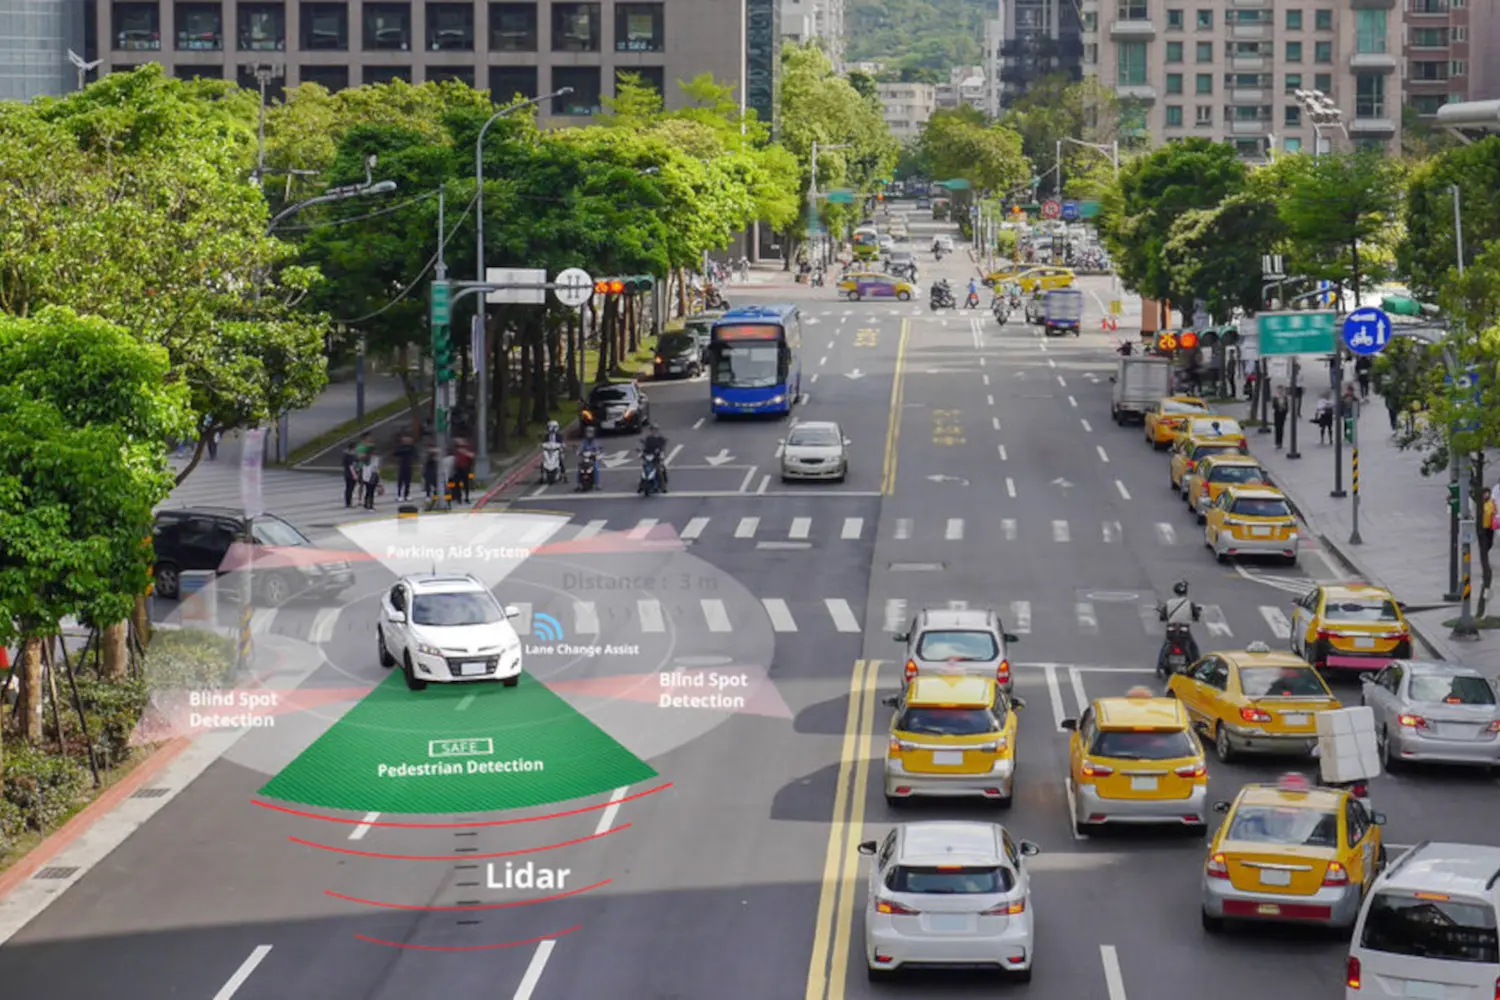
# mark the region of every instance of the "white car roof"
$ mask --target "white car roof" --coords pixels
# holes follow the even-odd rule
[[[831,421],[801,421],[792,430],[824,430],[839,431],[839,425],[835,422]]]
[[[409,586],[414,594],[468,593],[475,592],[489,592],[487,588],[471,575],[424,575],[403,577],[401,582]]]
[[[934,866],[954,864],[976,866],[1001,864],[1003,859],[998,826],[992,823],[955,821],[930,821],[905,824],[902,829],[896,862],[906,865]]]
[[[1500,874],[1500,847],[1448,842],[1432,842],[1419,845],[1398,860],[1387,873],[1383,888],[1401,891],[1420,891],[1463,895],[1482,898],[1491,897]]]

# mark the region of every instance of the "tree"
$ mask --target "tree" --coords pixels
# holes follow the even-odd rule
[[[1064,74],[1053,74],[1036,81],[1008,109],[1002,121],[1020,135],[1025,155],[1044,170],[1055,167],[1058,157],[1057,142],[1064,142],[1062,150],[1063,180],[1070,185],[1077,178],[1097,178],[1101,170],[1112,171],[1111,165],[1096,152],[1064,141],[1069,138],[1104,146],[1120,139],[1121,101],[1113,90],[1092,77],[1076,82]]]
[[[1305,277],[1329,280],[1352,290],[1354,303],[1359,302],[1362,285],[1383,269],[1379,257],[1372,252],[1376,247],[1392,245],[1402,182],[1397,165],[1377,151],[1367,150],[1352,153],[1293,159],[1298,168],[1289,172],[1277,203],[1295,273]]]
[[[1451,187],[1458,186],[1464,245],[1472,261],[1476,250],[1500,239],[1500,137],[1492,136],[1444,152],[1417,166],[1407,181],[1404,215],[1405,233],[1397,252],[1398,265],[1416,297],[1435,302],[1456,264],[1458,243],[1455,231],[1455,205]]]
[[[984,37],[984,21],[995,16],[995,3],[982,0],[850,0],[846,16],[847,59],[851,61],[888,60],[901,72],[923,69],[945,80],[950,67],[976,65],[982,61],[981,41]]]
[[[980,113],[968,108],[938,111],[925,123],[919,139],[923,161],[932,177],[943,180],[958,178],[969,181],[977,189],[1004,193],[1024,184],[1031,174],[1031,165],[1023,154],[1021,136],[1006,126],[988,123]]]
[[[1209,314],[1225,320],[1235,308],[1254,311],[1262,307],[1261,254],[1274,247],[1281,237],[1282,228],[1275,201],[1257,191],[1247,190],[1233,194],[1211,208],[1188,210],[1175,219],[1161,253],[1172,301],[1203,302]]]

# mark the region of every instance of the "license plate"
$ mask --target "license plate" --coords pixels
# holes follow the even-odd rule
[[[937,766],[961,766],[964,762],[964,753],[961,751],[935,751],[932,755],[933,764]]]
[[[933,914],[929,916],[931,930],[938,932],[967,932],[970,928],[970,917],[965,914]]]
[[[1276,916],[1280,914],[1280,908],[1278,904],[1260,904],[1257,908],[1257,913],[1262,916]]]
[[[480,661],[478,662],[466,662],[461,664],[460,669],[461,674],[466,676],[473,675],[481,675],[487,672],[488,665],[486,662]]]
[[[1372,637],[1356,637],[1353,644],[1355,648],[1364,649],[1372,649],[1375,645],[1375,639]]]
[[[1291,881],[1291,875],[1288,871],[1272,869],[1263,869],[1260,873],[1260,884],[1267,886],[1289,886]]]
[[[604,429],[614,429],[618,422],[614,420],[605,420],[601,422],[601,427]]]
[[[1134,791],[1153,791],[1158,790],[1159,784],[1157,777],[1131,777],[1131,789]]]
[[[1272,529],[1268,526],[1252,526],[1251,531],[1252,536],[1261,537],[1266,537],[1270,536]]]
[[[1285,725],[1289,726],[1302,727],[1308,725],[1308,715],[1304,713],[1292,713],[1282,715],[1282,720]]]
[[[1444,984],[1419,982],[1408,980],[1405,989],[1405,996],[1419,1000],[1446,1000],[1447,994],[1447,988]]]

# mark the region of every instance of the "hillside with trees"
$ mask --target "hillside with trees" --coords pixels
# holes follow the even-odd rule
[[[981,56],[985,19],[994,16],[994,0],[851,0],[846,16],[847,43],[846,56],[851,61],[877,61],[885,63],[888,70],[907,71],[908,76],[919,70],[938,71],[945,80],[950,67],[979,64]]]

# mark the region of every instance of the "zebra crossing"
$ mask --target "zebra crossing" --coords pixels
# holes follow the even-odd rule
[[[1155,602],[1119,601],[1076,601],[1069,607],[1046,605],[1035,609],[1045,620],[1041,628],[1034,628],[1034,604],[1027,600],[1015,600],[998,607],[1005,629],[1015,635],[1030,635],[1034,632],[1065,631],[1089,635],[1118,634],[1120,629],[1135,629],[1157,638],[1164,634],[1164,625],[1159,619]],[[1291,633],[1290,621],[1280,607],[1260,604],[1255,610],[1256,617],[1241,624],[1242,630],[1256,632],[1249,638],[1264,638],[1257,627],[1263,625],[1276,640],[1287,641]],[[906,630],[918,608],[944,607],[942,602],[916,601],[892,597],[884,602],[883,631],[901,632]],[[1216,604],[1203,605],[1201,625],[1209,641],[1234,639],[1236,634],[1223,607]],[[959,611],[971,606],[965,601],[947,601],[945,606]]]

